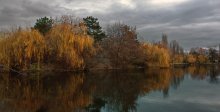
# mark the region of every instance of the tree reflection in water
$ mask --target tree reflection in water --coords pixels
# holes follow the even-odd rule
[[[212,83],[218,83],[218,79],[219,81],[218,77],[220,72],[220,70],[218,66],[191,66],[187,68],[187,73],[190,74],[193,79],[197,79],[202,80],[206,79],[207,77],[209,78],[209,82]]]
[[[1,73],[0,78],[0,110],[6,112],[71,112],[69,111],[83,112],[87,111],[92,112],[100,112],[102,108],[106,111],[125,112],[132,111],[136,111],[137,104],[136,102],[139,97],[143,96],[152,91],[161,91],[165,97],[169,97],[169,90],[171,87],[175,89],[179,87],[181,83],[184,79],[184,74],[189,74],[193,79],[202,80],[207,78],[212,83],[217,83],[218,79],[219,69],[214,67],[204,67],[199,67],[178,68],[172,69],[153,69],[142,71],[104,71],[85,73],[47,73],[45,76],[45,73],[35,73],[24,77],[14,76],[5,73]]]

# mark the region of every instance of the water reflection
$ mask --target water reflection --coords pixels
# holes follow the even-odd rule
[[[184,79],[184,75],[190,75],[190,77],[196,80],[202,80],[206,79],[212,83],[218,83],[218,79],[219,71],[218,67],[202,67],[189,67],[185,68],[165,69],[154,69],[142,71],[112,71],[108,72],[104,71],[85,73],[47,73],[47,75],[40,73],[31,74],[24,77],[1,73],[0,78],[0,110],[6,112],[72,112],[86,112],[84,111],[93,112],[107,111],[112,112],[120,112],[137,111],[137,99],[153,91],[162,91],[164,98],[169,97],[169,92],[170,88],[177,89],[181,84]]]
[[[198,66],[200,67],[196,66],[191,66],[187,68],[187,73],[190,74],[193,79],[196,79],[203,80],[208,77],[209,78],[209,82],[212,83],[218,83],[218,78],[220,71],[219,67],[217,66]]]

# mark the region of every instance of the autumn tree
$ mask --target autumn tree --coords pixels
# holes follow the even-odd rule
[[[184,55],[176,54],[178,55],[174,55],[173,59],[173,63],[184,63]]]
[[[170,43],[170,49],[172,53],[172,55],[179,54],[184,54],[183,48],[182,48],[176,40],[172,40]]]
[[[197,59],[200,64],[203,64],[208,62],[208,57],[204,55],[200,54],[201,55],[198,55]]]
[[[1,41],[0,42],[0,63],[1,63],[10,68],[18,69],[20,70],[27,69],[29,68],[31,64],[37,64],[38,68],[39,68],[42,61],[43,61],[45,50],[45,41],[42,35],[36,30],[24,29],[26,30],[16,30],[15,32],[11,32],[9,36]]]
[[[38,30],[38,31],[44,35],[52,28],[53,22],[52,18],[44,17],[42,18],[37,19],[36,24],[35,22],[34,28]]]
[[[187,62],[190,64],[195,64],[196,62],[196,57],[194,55],[190,54],[188,55],[187,56]]]
[[[83,18],[83,20],[87,27],[87,31],[89,35],[91,35],[94,39],[96,41],[101,41],[104,37],[105,39],[105,34],[102,30],[102,28],[99,23],[97,18],[94,18],[93,16],[89,16],[85,18]]]
[[[209,58],[210,62],[215,63],[216,59],[217,61],[218,55],[217,50],[216,50],[212,48],[210,48],[209,51]]]
[[[48,51],[47,52],[49,53],[50,59],[53,64],[61,65],[66,69],[79,70],[81,70],[85,69],[86,65],[86,59],[94,54],[95,54],[94,41],[87,33],[84,33],[85,31],[83,24],[75,24],[68,21],[72,18],[64,17],[60,19],[63,21],[60,23],[56,23],[46,37]]]
[[[139,43],[137,40],[137,35],[136,28],[134,27],[129,26],[125,24],[117,23],[108,26],[106,31],[107,33],[107,38],[104,40],[103,45],[104,50],[107,52],[107,56],[109,59],[112,65],[113,66],[118,68],[119,67],[126,67],[137,64],[140,62],[139,59],[140,50]]]
[[[168,48],[168,42],[167,35],[163,33],[162,36],[162,45],[166,48]]]
[[[141,48],[145,58],[144,61],[146,66],[151,67],[160,67],[165,68],[170,66],[170,57],[169,50],[165,48],[161,47],[157,45],[148,43],[145,43],[141,45]]]

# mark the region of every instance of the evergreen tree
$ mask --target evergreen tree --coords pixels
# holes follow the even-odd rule
[[[105,39],[105,34],[102,30],[101,26],[99,24],[98,19],[93,17],[94,16],[87,16],[89,17],[83,18],[83,19],[87,27],[87,31],[88,29],[87,33],[92,36],[93,36],[93,37],[96,42],[99,41],[101,41],[104,37]]]
[[[37,19],[36,24],[35,22],[34,28],[38,30],[40,33],[44,35],[52,28],[53,22],[52,18],[42,17],[44,18],[41,18]]]

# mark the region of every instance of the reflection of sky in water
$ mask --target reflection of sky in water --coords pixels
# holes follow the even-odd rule
[[[184,80],[181,84],[177,89],[174,89],[170,88],[169,92],[169,96],[164,98],[163,93],[159,92],[152,92],[142,97],[140,97],[138,101],[137,111],[142,112],[146,111],[153,112],[219,112],[220,110],[220,83],[213,84],[208,82],[208,78],[204,80],[194,80],[187,76],[185,76]]]

